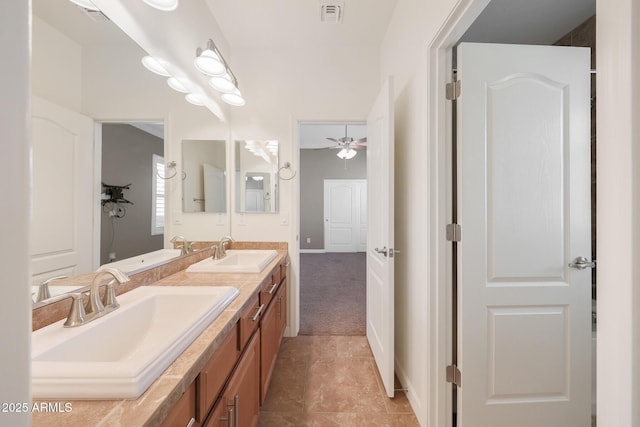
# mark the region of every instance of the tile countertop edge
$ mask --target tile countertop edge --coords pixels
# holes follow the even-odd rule
[[[193,382],[205,364],[219,347],[227,333],[231,331],[245,308],[249,308],[251,299],[258,294],[260,285],[270,272],[286,258],[288,250],[278,249],[278,255],[262,272],[245,274],[233,273],[187,273],[183,270],[151,284],[161,286],[235,286],[241,293],[178,357],[138,399],[132,400],[69,400],[65,402],[60,399],[34,399],[33,404],[60,402],[63,409],[67,403],[71,411],[33,411],[32,416],[33,427],[54,425],[147,426],[157,426],[163,421],[189,385]]]

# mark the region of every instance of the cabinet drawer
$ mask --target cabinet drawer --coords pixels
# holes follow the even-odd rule
[[[187,389],[180,399],[171,410],[167,417],[161,425],[161,427],[177,427],[196,426],[200,425],[196,421],[196,382],[194,381]]]
[[[260,302],[257,296],[255,296],[251,304],[243,313],[240,320],[240,349],[242,350],[254,331],[258,328],[260,320],[266,307],[266,304]]]
[[[266,308],[276,291],[279,282],[274,281],[271,275],[266,279],[264,280],[260,286],[260,290],[259,295],[260,304],[264,304]]]
[[[273,269],[272,273],[272,277],[273,283],[278,284],[280,283],[283,276],[282,275],[282,270],[281,265],[283,264],[280,264]]]
[[[227,379],[231,373],[240,355],[239,342],[239,328],[237,323],[233,329],[225,339],[222,344],[202,369],[197,381],[199,394],[198,419],[203,420],[217,399]]]

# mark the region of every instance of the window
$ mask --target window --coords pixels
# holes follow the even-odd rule
[[[152,192],[152,211],[151,234],[154,235],[164,234],[165,195],[165,180],[161,177],[165,177],[165,169],[164,158],[158,155],[154,154],[152,159],[153,163]]]

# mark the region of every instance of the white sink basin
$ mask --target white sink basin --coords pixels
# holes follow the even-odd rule
[[[85,325],[73,328],[63,328],[62,320],[32,333],[32,397],[37,398],[102,399],[138,398],[191,343],[239,294],[236,288],[224,286],[142,286],[118,297],[120,308]]]
[[[137,256],[101,265],[98,269],[99,271],[105,268],[115,268],[129,275],[137,273],[166,263],[173,259],[178,258],[181,254],[181,249],[162,249],[147,253]]]
[[[243,273],[260,273],[279,253],[275,250],[226,250],[227,256],[221,259],[215,260],[210,257],[192,265],[185,270],[188,272],[220,272]]]

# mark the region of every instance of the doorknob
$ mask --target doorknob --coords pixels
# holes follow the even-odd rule
[[[587,258],[580,256],[576,258],[573,261],[567,265],[570,267],[582,270],[588,268],[595,268],[596,266],[596,261],[589,261]]]
[[[374,250],[375,252],[383,254],[386,258],[387,254],[387,249],[385,245],[382,249],[376,248],[374,248]]]

